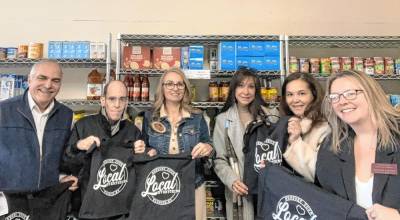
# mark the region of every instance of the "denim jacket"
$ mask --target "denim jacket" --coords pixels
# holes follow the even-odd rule
[[[178,124],[178,128],[177,132],[179,151],[181,153],[190,153],[195,145],[196,146],[199,142],[211,144],[212,146],[210,138],[207,124],[202,114],[191,113],[189,117],[184,117]],[[166,131],[162,133],[155,131],[150,125],[152,121],[152,111],[147,111],[144,116],[143,125],[143,129],[142,129],[144,140],[147,146],[155,149],[158,154],[168,154],[171,134],[171,125],[167,117],[161,117],[160,121],[166,129]],[[196,167],[195,186],[197,187],[201,185],[204,181],[204,167],[203,163],[205,162],[205,158],[196,159]]]

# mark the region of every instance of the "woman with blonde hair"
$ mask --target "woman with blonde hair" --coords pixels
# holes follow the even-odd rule
[[[195,200],[196,220],[202,220],[206,219],[206,207],[204,177],[204,171],[203,164],[207,158],[212,156],[214,152],[209,135],[208,127],[201,111],[191,107],[191,97],[190,84],[181,69],[173,68],[168,70],[161,76],[160,81],[156,90],[155,101],[153,108],[145,113],[142,130],[146,145],[152,147],[157,154],[175,154],[187,152],[191,153],[192,158],[196,160],[195,187]]]
[[[399,173],[400,161],[400,114],[389,103],[384,92],[378,83],[364,73],[355,71],[345,71],[332,76],[328,82],[327,95],[324,101],[324,111],[328,121],[332,128],[332,134],[319,151],[316,166],[316,179],[323,188],[355,203],[365,208],[368,219],[384,220],[400,220],[400,177]]]

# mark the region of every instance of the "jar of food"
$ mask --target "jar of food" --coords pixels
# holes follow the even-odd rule
[[[374,64],[375,62],[374,69],[374,73],[376,74],[380,74],[378,75],[384,74],[384,61],[383,57],[374,57]]]
[[[28,58],[31,59],[39,59],[43,58],[43,43],[29,43],[28,54]]]
[[[209,83],[209,101],[212,102],[218,102],[219,98],[219,92],[218,83],[216,81],[212,80]]]
[[[352,69],[356,71],[364,71],[364,62],[362,57],[352,57]]]
[[[374,71],[374,67],[375,63],[373,58],[371,57],[369,57],[364,59],[364,72],[369,75],[373,75],[375,70]]]
[[[351,70],[352,64],[352,62],[350,57],[341,57],[340,60],[340,70],[342,71]]]
[[[386,57],[384,58],[385,74],[391,75],[394,74],[395,70],[394,72],[394,61],[392,57]]]
[[[228,97],[229,91],[229,82],[225,80],[221,82],[220,85],[219,97],[219,101],[223,102],[227,102],[226,101]]]

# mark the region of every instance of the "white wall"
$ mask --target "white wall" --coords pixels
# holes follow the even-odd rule
[[[113,33],[114,40],[118,33],[139,34],[276,34],[303,35],[400,35],[400,0],[375,1],[367,0],[339,0],[333,1],[311,0],[294,0],[290,1],[274,0],[210,0],[194,1],[172,0],[167,1],[159,0],[148,1],[126,0],[115,1],[93,0],[71,0],[67,1],[41,0],[34,1],[2,1],[1,5],[0,34],[0,47],[16,46],[23,43],[36,42],[44,42],[46,55],[48,40],[74,40],[107,41],[108,33]],[[66,70],[66,79],[60,95],[61,98],[83,98],[85,94],[85,78],[90,69]],[[6,71],[0,68],[1,73]],[[113,47],[115,52],[115,41]]]

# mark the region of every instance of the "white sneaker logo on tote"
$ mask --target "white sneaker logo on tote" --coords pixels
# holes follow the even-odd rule
[[[277,164],[281,164],[282,160],[282,155],[281,151],[279,147],[279,142],[275,141],[268,138],[264,141],[258,141],[256,142],[255,153],[255,157],[254,170],[258,173],[260,170],[262,161],[267,161],[270,163]]]
[[[5,220],[28,220],[30,219],[29,215],[27,215],[21,212],[15,212],[11,214],[6,217]]]
[[[180,181],[179,177],[177,172],[168,167],[160,166],[162,167],[157,167],[152,170],[146,178],[145,187],[145,191],[142,191],[141,194],[142,197],[147,197],[154,203],[158,205],[167,205],[173,202],[178,196],[181,188]]]
[[[97,173],[97,183],[93,185],[93,190],[100,190],[105,195],[110,197],[114,196],[118,194],[123,190],[126,185],[128,181],[128,171],[126,167],[126,164],[116,159],[107,159],[103,161],[103,162]]]
[[[288,195],[283,197],[279,200],[276,208],[276,212],[271,213],[274,220],[290,220],[294,219],[299,220],[315,220],[317,219],[317,215],[315,214],[311,208],[304,200],[297,196],[292,195]]]

